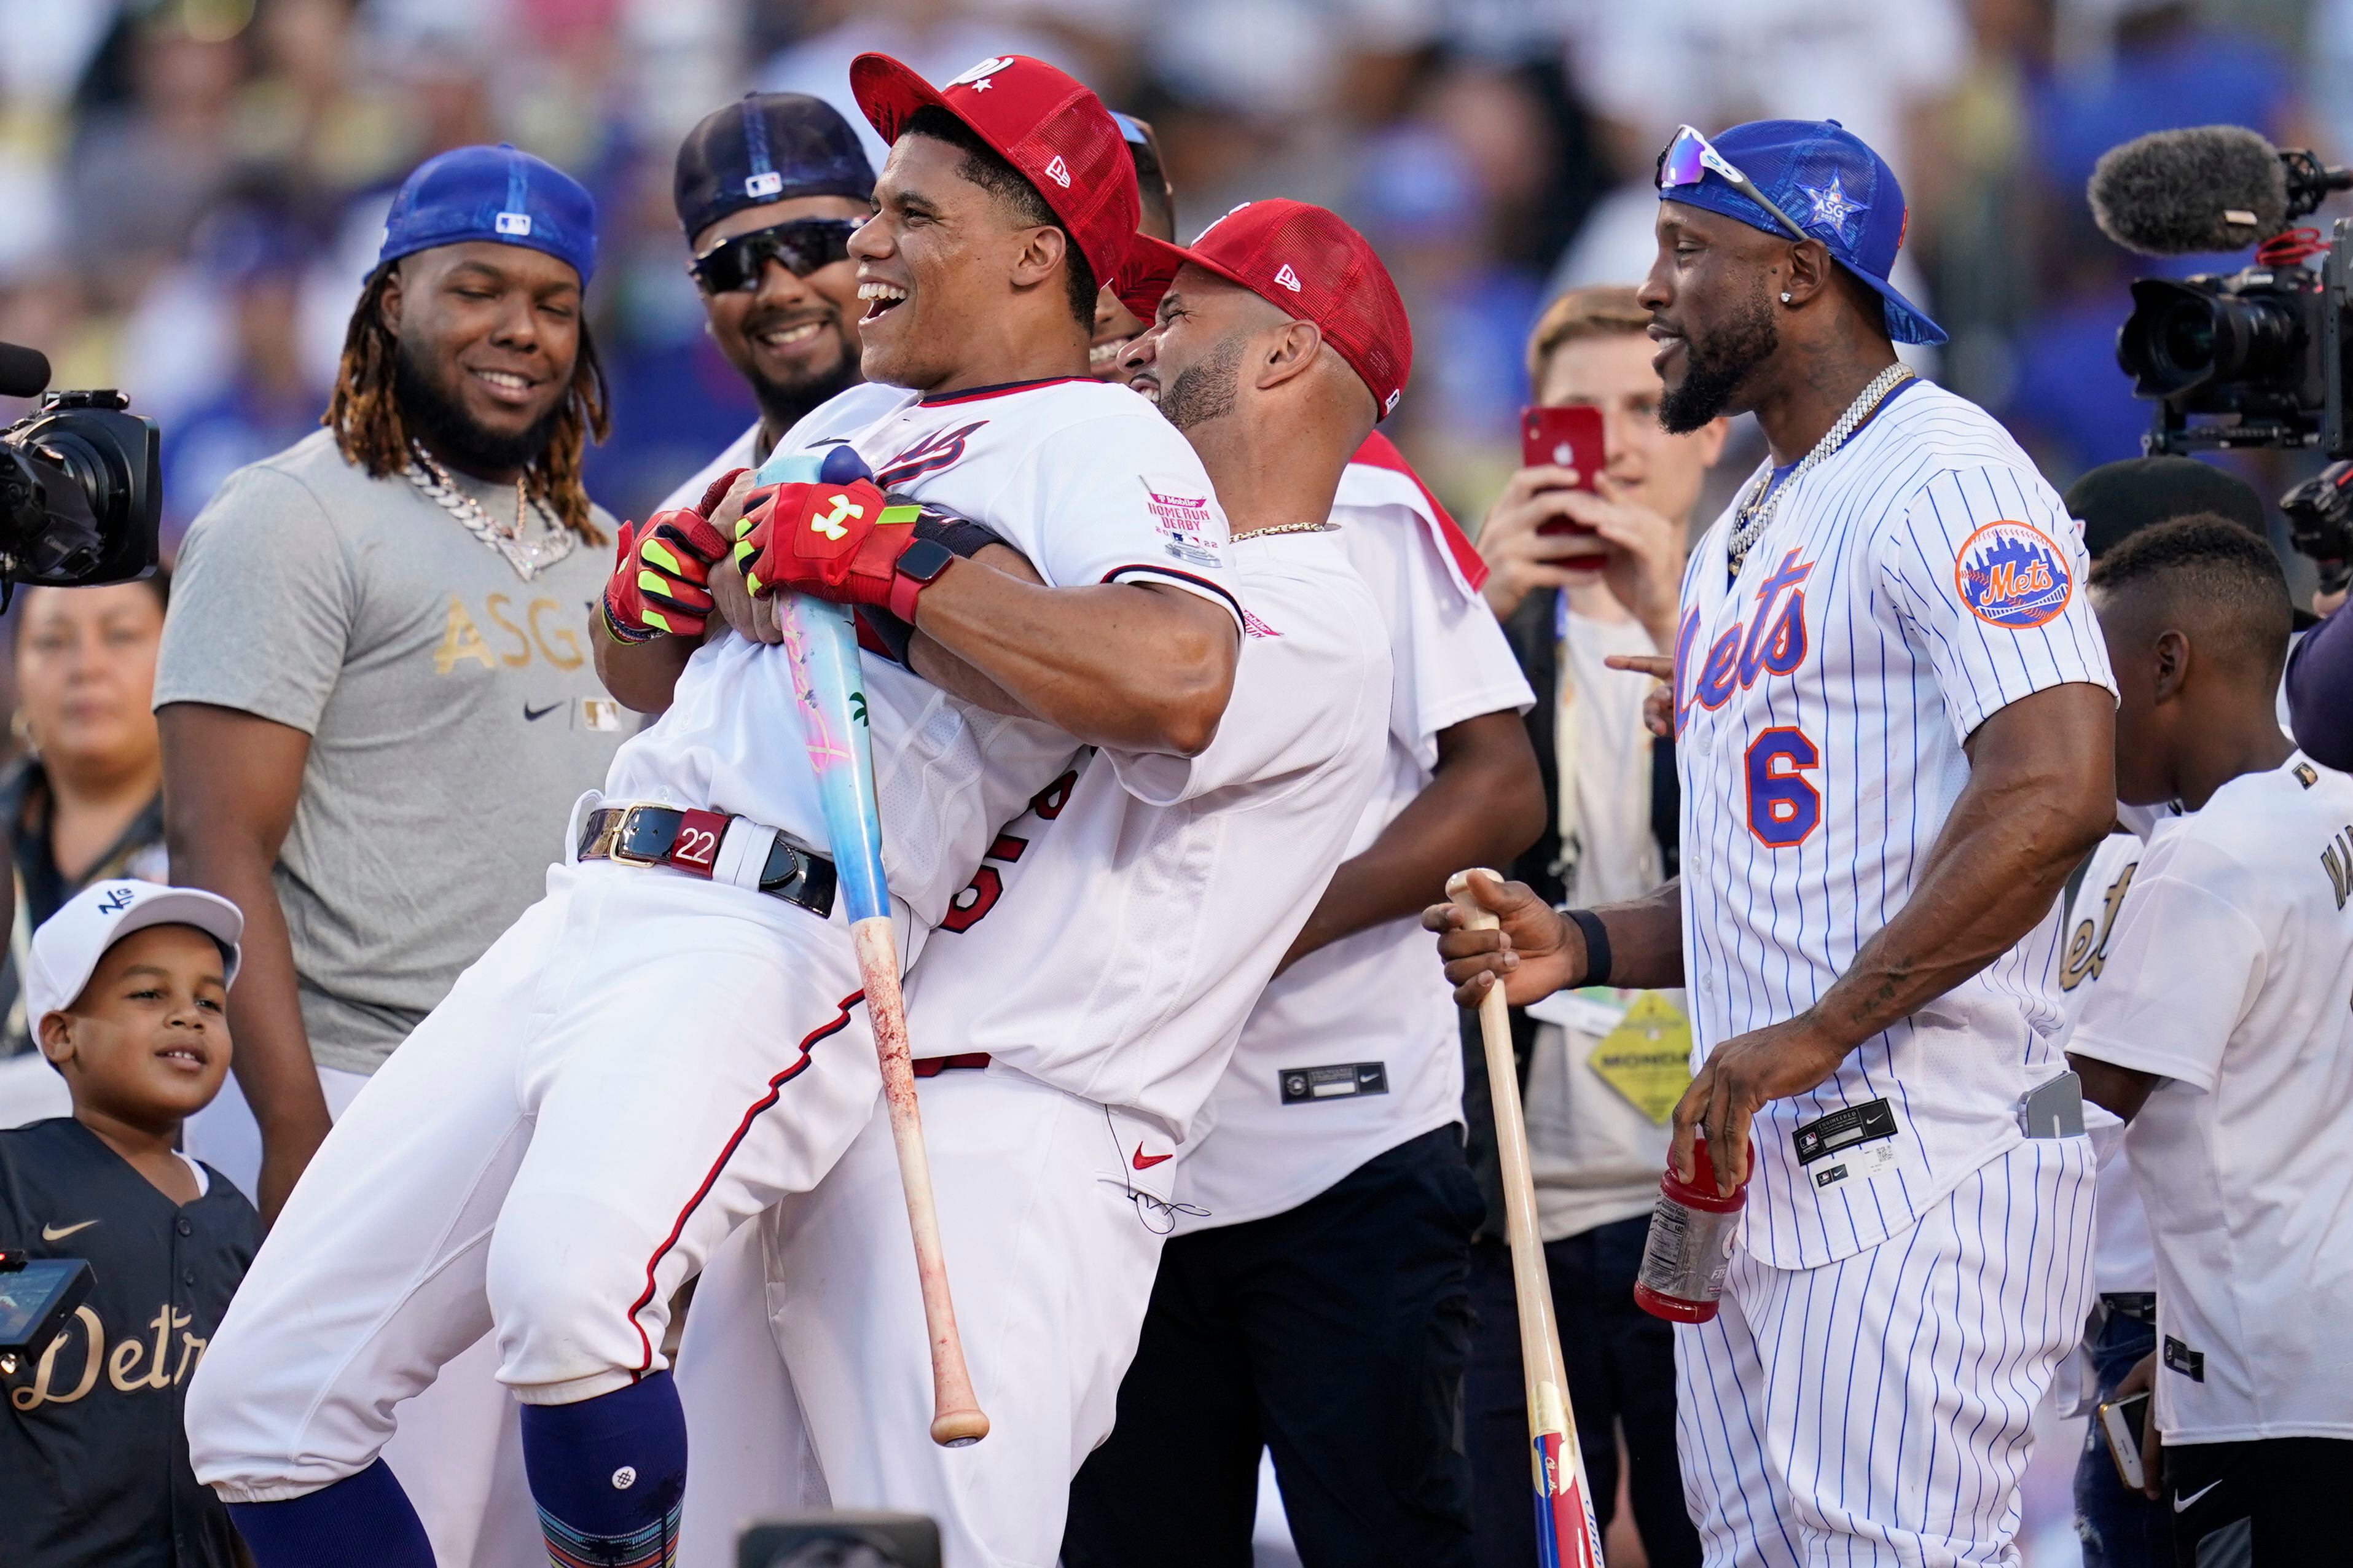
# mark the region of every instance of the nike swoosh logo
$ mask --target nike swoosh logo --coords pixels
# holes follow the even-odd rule
[[[45,1225],[41,1232],[44,1242],[52,1243],[71,1236],[98,1223],[98,1219],[94,1219],[62,1227]]]
[[[563,701],[558,701],[534,710],[527,701],[524,706],[523,712],[526,721],[534,721],[564,706]]]
[[[1138,1171],[1147,1170],[1172,1158],[1174,1154],[1161,1154],[1147,1157],[1144,1154],[1140,1142],[1135,1149],[1132,1161],[1133,1167]]]
[[[2219,1479],[2188,1497],[2176,1496],[2172,1503],[2172,1509],[2177,1515],[2184,1513],[2200,1500],[2221,1485],[2222,1481]]]

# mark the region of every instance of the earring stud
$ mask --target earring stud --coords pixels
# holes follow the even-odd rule
[[[1791,302],[1792,296],[1789,291],[1785,290],[1780,292],[1780,301],[1786,305]]]

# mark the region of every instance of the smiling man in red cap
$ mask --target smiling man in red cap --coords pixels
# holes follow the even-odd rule
[[[1342,470],[1406,379],[1410,337],[1394,285],[1361,237],[1328,212],[1269,202],[1217,227],[1197,252],[1154,247],[1134,269],[1143,303],[1177,279],[1134,355],[1162,354],[1177,393],[1162,405],[1219,484],[1249,632],[1216,740],[1190,760],[1096,752],[1008,824],[908,977],[910,1031],[922,1056],[945,1058],[919,1089],[949,1274],[990,1436],[973,1448],[941,1450],[925,1437],[933,1394],[919,1293],[906,1248],[874,1245],[903,1207],[888,1128],[878,1120],[813,1193],[787,1199],[707,1271],[681,1352],[681,1380],[696,1450],[765,1455],[776,1489],[747,1496],[690,1489],[683,1568],[715,1568],[728,1526],[748,1510],[815,1503],[921,1511],[940,1522],[949,1568],[1011,1568],[1055,1561],[1072,1475],[1110,1430],[1165,1237],[1178,1215],[1177,1173],[1248,1016],[1356,838],[1388,768],[1392,657],[1381,609],[1329,521]],[[781,1349],[806,1430],[791,1429],[794,1398],[755,1384],[763,1336]],[[1250,271],[1254,289],[1186,266],[1196,256]],[[813,1453],[812,1488],[773,1457]],[[758,1286],[719,1282],[747,1263],[766,1277]],[[1255,236],[1254,258],[1222,245]]]

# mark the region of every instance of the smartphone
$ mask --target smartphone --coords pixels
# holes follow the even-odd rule
[[[1553,466],[1575,469],[1580,478],[1576,489],[1590,492],[1598,489],[1594,479],[1606,464],[1602,416],[1598,409],[1588,406],[1528,406],[1522,411],[1523,467]],[[1556,519],[1538,525],[1541,535],[1593,535],[1592,528],[1564,519]],[[1602,559],[1599,552],[1590,557],[1573,558],[1563,564]]]
[[[21,1252],[0,1252],[0,1358],[37,1359],[74,1309],[85,1299],[91,1286],[92,1277],[87,1261],[76,1258],[30,1258]]]
[[[2129,1489],[2139,1493],[2147,1484],[2141,1456],[2141,1444],[2150,1394],[2144,1391],[2122,1400],[2101,1403],[2096,1409],[2099,1425],[2122,1483]]]

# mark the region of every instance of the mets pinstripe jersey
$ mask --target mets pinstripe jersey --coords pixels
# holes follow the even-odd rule
[[[1939,386],[1908,382],[1835,454],[1798,478],[1728,586],[1729,510],[1704,536],[1686,569],[1675,661],[1676,729],[1683,790],[1683,940],[1696,1061],[1720,1042],[1792,1016],[1815,1003],[1905,903],[1970,772],[1964,742],[1989,715],[2037,691],[2073,681],[2115,689],[2098,626],[2081,586],[2086,564],[2077,529],[2023,452],[1988,414]],[[1852,1255],[1905,1229],[1965,1177],[2021,1139],[2015,1109],[2025,1091],[2061,1072],[2056,911],[1986,970],[1857,1048],[1813,1091],[1768,1103],[1755,1120],[1757,1163],[1743,1239],[1748,1251],[1773,1268],[1810,1268]]]

